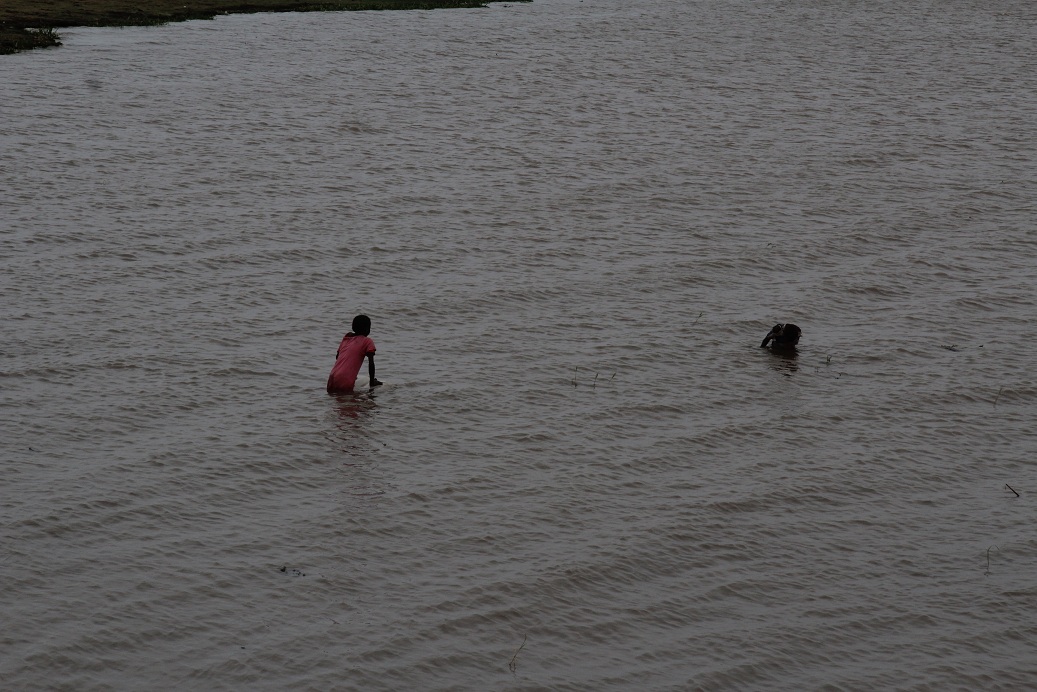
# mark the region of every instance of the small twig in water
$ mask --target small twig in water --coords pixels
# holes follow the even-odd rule
[[[1005,487],[1012,491],[1016,496],[1016,497],[1020,497],[1020,494],[1016,491],[1010,486],[1006,482]]]
[[[517,650],[508,665],[510,671],[514,674],[516,673],[517,665],[517,657],[519,653],[524,648],[528,635],[524,635],[523,642]]]
[[[997,394],[993,403],[993,407],[995,407],[996,409],[997,402],[1003,390],[1003,385],[999,390]]]
[[[574,370],[574,375],[570,383],[575,387],[579,386],[578,385],[578,372],[579,368],[577,365]],[[600,373],[596,372],[591,384],[592,388],[596,388],[596,383],[600,376]],[[609,379],[607,383],[611,384],[614,380],[618,374],[617,370]]]
[[[704,313],[700,312],[699,314],[693,322],[688,326],[693,326],[700,320]]]
[[[995,545],[987,548],[987,569],[985,575],[991,574],[990,569],[990,550],[991,548],[995,549],[999,551],[999,547]]]

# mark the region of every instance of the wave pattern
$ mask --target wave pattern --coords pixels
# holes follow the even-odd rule
[[[1033,468],[1035,249],[1036,14],[1026,3],[787,3],[539,2],[467,11],[232,16],[159,28],[68,30],[63,48],[0,60],[0,263],[0,413],[4,454],[1,679],[11,689],[603,689],[1006,688],[1032,687]],[[322,388],[339,338],[356,312],[372,315],[384,389],[332,398]],[[757,348],[769,327],[783,320],[804,327],[798,357],[776,357]]]

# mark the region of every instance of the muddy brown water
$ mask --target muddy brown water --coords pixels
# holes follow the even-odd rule
[[[1036,686],[1035,363],[1037,260],[1037,14],[1028,2],[640,2],[554,0],[468,11],[233,16],[150,29],[69,29],[62,48],[0,59],[0,417],[3,433],[0,683],[7,689],[774,689],[1013,688]],[[371,315],[383,388],[337,399],[322,391],[338,341],[356,312]],[[787,320],[804,329],[794,357],[758,348],[769,328]]]

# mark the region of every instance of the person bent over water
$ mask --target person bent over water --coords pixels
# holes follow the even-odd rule
[[[761,348],[767,347],[769,341],[771,345],[772,350],[793,349],[798,343],[801,333],[801,329],[797,326],[791,323],[775,325],[766,336],[761,344]]]
[[[365,315],[357,315],[352,322],[352,330],[343,337],[336,354],[336,360],[327,383],[327,392],[331,394],[352,393],[361,366],[365,357],[368,359],[368,367],[371,387],[383,384],[375,378],[375,363],[374,358],[376,350],[374,342],[370,339],[371,319]]]

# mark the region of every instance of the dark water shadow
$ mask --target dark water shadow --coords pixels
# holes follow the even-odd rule
[[[784,375],[789,376],[799,370],[798,355],[797,349],[793,345],[792,347],[776,348],[769,349],[769,362],[772,368]]]

